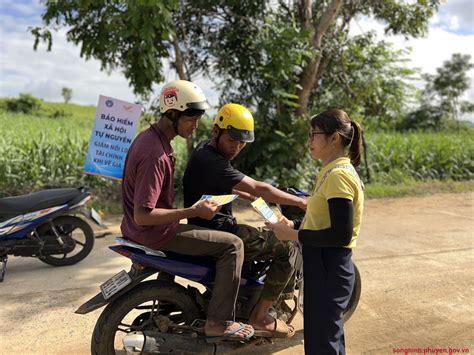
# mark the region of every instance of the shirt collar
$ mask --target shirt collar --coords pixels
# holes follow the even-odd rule
[[[349,158],[347,157],[341,157],[332,161],[322,169],[321,168],[320,174],[323,174],[328,171],[332,169],[337,165],[350,165],[351,163]]]
[[[159,128],[157,123],[153,123],[155,124],[150,125],[150,129],[156,133],[160,139],[161,142],[165,151],[168,156],[174,154],[174,152],[169,140],[167,138],[163,131]]]

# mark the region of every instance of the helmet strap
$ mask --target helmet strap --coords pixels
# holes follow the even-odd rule
[[[178,116],[177,118],[170,120],[172,121],[172,125],[175,133],[177,135],[179,135],[178,128],[179,119],[180,119]]]
[[[218,146],[220,138],[223,132],[223,129],[219,128],[218,134],[216,138],[216,148],[219,152],[219,148]]]
[[[180,117],[180,113],[177,111],[173,111],[175,112],[167,112],[165,113],[165,117],[171,121],[174,132],[177,135],[179,135],[178,130],[178,125]]]
[[[219,153],[219,141],[221,136],[224,130],[217,126],[219,125],[214,125],[213,130],[213,136],[210,142],[210,143]],[[216,131],[214,130],[217,130],[217,135],[215,135]]]

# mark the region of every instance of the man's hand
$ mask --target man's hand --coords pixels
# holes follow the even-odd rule
[[[205,200],[200,202],[194,206],[193,207],[196,217],[202,218],[204,219],[211,220],[220,209],[220,205],[219,207],[216,201]]]
[[[266,226],[274,232],[277,239],[282,240],[298,240],[298,231],[295,230],[291,228],[287,225],[282,223],[274,223],[265,222]]]
[[[299,202],[298,207],[303,210],[306,211],[307,207],[307,198],[305,197],[301,197]]]

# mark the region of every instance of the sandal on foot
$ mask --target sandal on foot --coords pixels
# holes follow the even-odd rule
[[[282,338],[288,338],[294,336],[295,332],[295,330],[293,326],[289,324],[287,324],[283,321],[279,319],[275,319],[275,326],[273,330],[272,331],[266,330],[255,330],[255,336],[261,337]]]
[[[253,337],[255,332],[254,328],[252,327],[251,333],[245,336],[240,336],[235,334],[246,328],[247,325],[243,323],[239,323],[238,327],[232,330],[228,331],[221,335],[215,336],[206,336],[206,342],[209,343],[214,343],[222,340],[243,341],[247,341]]]

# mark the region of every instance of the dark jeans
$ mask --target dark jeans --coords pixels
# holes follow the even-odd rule
[[[351,296],[355,279],[354,267],[351,259],[352,253],[351,249],[345,248],[322,248],[303,246],[304,303],[304,343],[306,355],[345,355],[345,345],[343,323],[343,313],[347,306]]]
[[[193,225],[183,224],[178,224],[176,237],[171,240],[161,247],[160,250],[174,252],[186,255],[197,256],[209,256],[217,259],[216,266],[216,275],[212,297],[208,306],[207,318],[213,320],[222,321],[233,320],[236,301],[241,278],[241,270],[244,257],[244,249],[242,240],[234,234],[220,231],[207,229]]]

